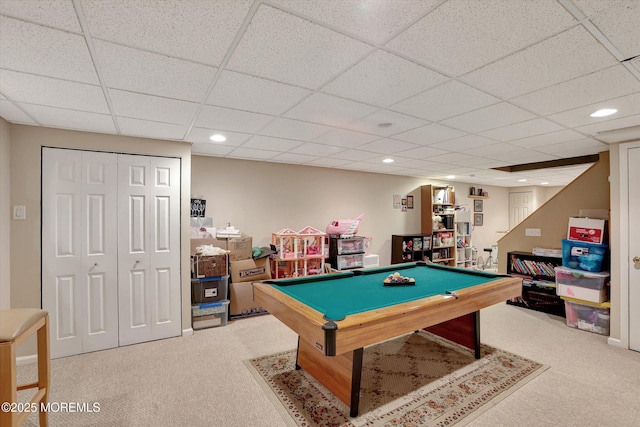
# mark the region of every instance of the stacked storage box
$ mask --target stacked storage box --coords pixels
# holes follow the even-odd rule
[[[195,277],[191,280],[192,308],[192,322],[194,330],[226,325],[228,318],[230,301],[228,299],[229,279],[226,255],[216,255],[205,258],[209,261],[204,263],[204,267],[194,270],[201,274],[194,274]]]
[[[601,271],[608,265],[608,247],[604,242],[606,234],[606,221],[586,218],[570,218],[568,238],[562,241],[562,266],[555,267],[556,287],[557,295],[561,296],[565,303],[566,320],[568,326],[604,335],[609,335],[609,273]]]

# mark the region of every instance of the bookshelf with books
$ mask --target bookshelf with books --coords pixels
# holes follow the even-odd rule
[[[432,250],[432,234],[403,234],[401,235],[392,235],[392,244],[391,263],[395,264],[407,262],[431,260]]]
[[[564,317],[565,315],[565,305],[563,300],[556,295],[555,267],[562,265],[562,258],[542,256],[538,256],[531,253],[515,251],[507,254],[508,258],[507,265],[507,274],[523,277],[523,283],[522,296],[508,301],[507,304],[515,305]]]

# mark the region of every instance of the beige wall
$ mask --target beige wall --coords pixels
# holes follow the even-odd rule
[[[10,125],[11,155],[11,205],[27,205],[27,221],[11,221],[11,307],[41,307],[41,290],[40,286],[41,272],[40,234],[41,228],[41,147],[44,146],[137,154],[150,154],[160,156],[180,157],[182,171],[181,218],[188,218],[190,214],[190,202],[189,198],[191,177],[190,143],[174,142],[127,137],[18,125]],[[183,304],[182,317],[183,329],[190,329],[190,272],[189,249],[182,251],[182,296]],[[188,221],[183,221],[181,244],[183,248],[189,248],[189,234]]]
[[[529,252],[535,247],[560,248],[562,244],[561,240],[566,238],[568,226],[568,217],[578,216],[580,209],[609,209],[610,204],[609,171],[609,152],[600,153],[600,160],[579,177],[550,199],[506,235],[499,242],[499,251],[504,254],[511,251],[524,251]],[[525,237],[525,228],[541,228],[541,237]],[[499,257],[499,272],[506,272],[507,257]]]
[[[580,209],[610,209],[610,190],[609,177],[610,173],[609,158],[609,152],[604,152],[600,154],[600,160],[579,177],[556,194],[499,241],[499,251],[503,254],[512,251],[521,251],[530,252],[534,247],[557,248],[562,248],[562,239],[566,239],[569,217],[578,216]],[[611,309],[611,336],[619,332],[619,311]],[[541,237],[525,237],[525,228],[539,228],[541,232]],[[506,273],[507,257],[502,255],[499,259],[499,272]],[[616,293],[614,289],[615,285],[612,281],[612,295]],[[615,239],[615,234],[611,233],[610,239]]]
[[[420,233],[420,185],[431,183],[421,179],[334,169],[238,160],[201,156],[192,156],[192,195],[206,198],[206,216],[213,218],[215,227],[229,223],[252,237],[254,246],[265,246],[271,242],[271,234],[285,228],[299,230],[308,225],[324,231],[331,220],[353,218],[362,213],[366,215],[360,226],[359,235],[372,237],[372,252],[379,255],[381,265],[389,265],[391,258],[391,234]],[[508,199],[507,188],[485,187],[490,194],[490,199],[485,200],[485,225],[474,230],[473,243],[479,247],[489,247],[497,242],[499,235],[496,230],[506,230],[509,222],[505,206]],[[392,207],[393,194],[414,195],[415,208],[403,212]],[[473,203],[467,196],[470,184],[452,182],[456,192],[456,203],[473,210]]]
[[[10,194],[10,126],[4,119],[0,118],[0,309],[10,309],[10,225],[11,217]]]

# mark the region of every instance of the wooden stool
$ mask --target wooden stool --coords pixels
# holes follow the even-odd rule
[[[31,412],[35,412],[36,404],[39,415],[40,426],[48,426],[47,412],[40,411],[42,403],[47,403],[49,390],[50,368],[49,341],[49,317],[47,311],[38,309],[10,309],[0,311],[0,402],[5,410],[0,409],[0,426],[14,427],[21,425]],[[37,332],[38,380],[32,383],[18,385],[16,377],[16,348],[29,337]],[[15,410],[24,408],[15,406],[9,406],[10,411],[6,411],[7,401],[9,405],[17,403],[17,391],[36,387],[38,390],[27,406],[34,410],[19,413]]]

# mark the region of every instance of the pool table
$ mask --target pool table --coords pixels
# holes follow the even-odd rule
[[[257,282],[253,284],[254,301],[298,334],[296,368],[304,369],[350,407],[350,416],[358,416],[363,347],[424,328],[475,350],[476,359],[480,357],[479,310],[521,295],[522,279],[518,278],[421,262],[415,262],[379,268],[355,270],[341,273]],[[415,285],[384,286],[384,278],[395,272],[415,279]]]

